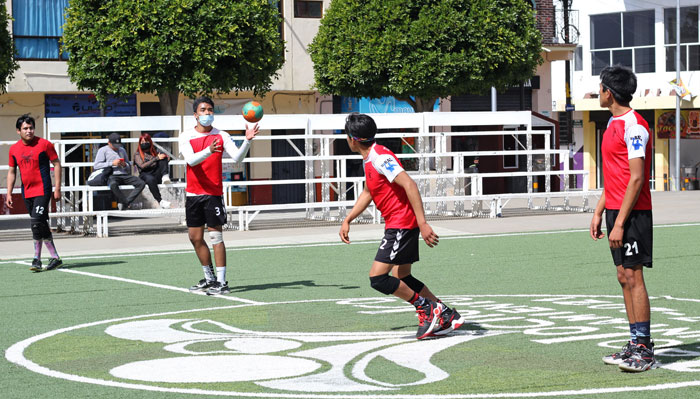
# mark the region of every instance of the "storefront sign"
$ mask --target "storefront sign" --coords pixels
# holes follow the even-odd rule
[[[700,110],[681,110],[681,138],[694,139],[700,139]],[[676,111],[661,111],[661,114],[658,116],[656,126],[657,138],[662,139],[675,138],[676,122]]]

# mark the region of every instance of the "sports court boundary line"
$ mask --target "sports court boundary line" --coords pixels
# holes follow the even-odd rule
[[[573,229],[571,230],[555,230],[523,232],[496,233],[490,234],[460,234],[440,237],[441,240],[470,239],[527,236],[590,232],[588,229]],[[184,254],[193,253],[192,249],[186,250],[161,251],[157,252],[137,252],[126,254],[106,254],[61,257],[63,261],[111,258],[145,256],[155,256],[175,254]],[[305,244],[295,243],[275,245],[259,246],[231,247],[226,248],[227,253],[231,251],[264,250],[262,249],[281,249],[332,246],[342,246],[347,244],[340,242],[310,243]],[[693,227],[700,226],[700,222],[696,223],[687,223],[677,224],[655,225],[654,228]],[[25,258],[14,258],[0,261],[0,265],[7,264],[26,264]],[[370,240],[354,241],[349,245],[355,245],[374,244],[379,242],[380,238]]]

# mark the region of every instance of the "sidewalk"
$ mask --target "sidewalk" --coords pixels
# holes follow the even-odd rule
[[[430,222],[439,236],[445,236],[518,232],[580,229],[587,230],[591,219],[592,213],[564,214],[554,212],[544,215],[509,217],[495,219],[469,218],[442,220]],[[64,257],[89,254],[134,252],[156,250],[191,250],[192,248],[185,232],[163,234],[141,234],[106,238],[88,237],[66,237],[56,236],[55,241],[60,254]],[[227,247],[235,247],[335,242],[340,242],[338,235],[340,223],[336,225],[316,227],[281,228],[247,231],[224,231],[224,239]],[[700,191],[687,191],[683,192],[663,192],[653,193],[654,224],[700,223]],[[33,255],[33,247],[30,240],[24,240],[0,242],[0,260],[23,258],[30,259]],[[355,242],[359,241],[374,240],[378,242],[382,236],[383,226],[371,224],[352,224],[349,238]]]

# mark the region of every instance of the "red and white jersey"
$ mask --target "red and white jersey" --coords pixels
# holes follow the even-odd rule
[[[405,191],[401,186],[392,182],[404,170],[400,162],[393,152],[381,145],[374,143],[369,154],[364,160],[364,168],[367,186],[374,202],[384,218],[386,228],[409,229],[417,227],[416,218]]]
[[[652,205],[649,185],[652,150],[650,132],[647,122],[636,111],[630,110],[622,115],[612,117],[603,136],[602,147],[601,151],[603,164],[605,203],[607,209],[620,209],[623,201],[630,177],[629,160],[635,158],[644,158],[644,177],[640,193],[633,210],[652,210]]]
[[[179,138],[179,149],[187,164],[186,187],[186,195],[191,196],[202,195],[223,196],[222,171],[222,152],[211,153],[209,147],[214,140],[218,138],[225,152],[236,162],[240,162],[245,156],[250,146],[250,142],[245,139],[240,148],[236,146],[233,139],[229,134],[214,128],[209,132],[201,133],[192,128],[183,132]]]

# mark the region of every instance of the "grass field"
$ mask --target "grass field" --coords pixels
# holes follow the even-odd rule
[[[666,398],[700,398],[700,245],[700,225],[657,226],[654,239],[654,268],[645,273],[652,306],[652,331],[662,368],[639,374],[629,374],[601,363],[601,357],[621,347],[628,334],[620,293],[606,242],[593,242],[584,231],[568,231],[443,238],[435,250],[421,244],[421,261],[414,266],[414,274],[428,284],[437,295],[465,315],[469,323],[447,338],[415,341],[416,318],[411,306],[371,290],[367,276],[378,242],[239,248],[228,249],[230,296],[218,297],[191,294],[184,289],[202,277],[193,251],[64,257],[66,266],[59,271],[31,274],[23,261],[2,261],[2,332],[0,340],[6,358],[0,364],[0,390],[2,398],[172,398],[217,397],[351,398],[485,398],[497,397]]]

